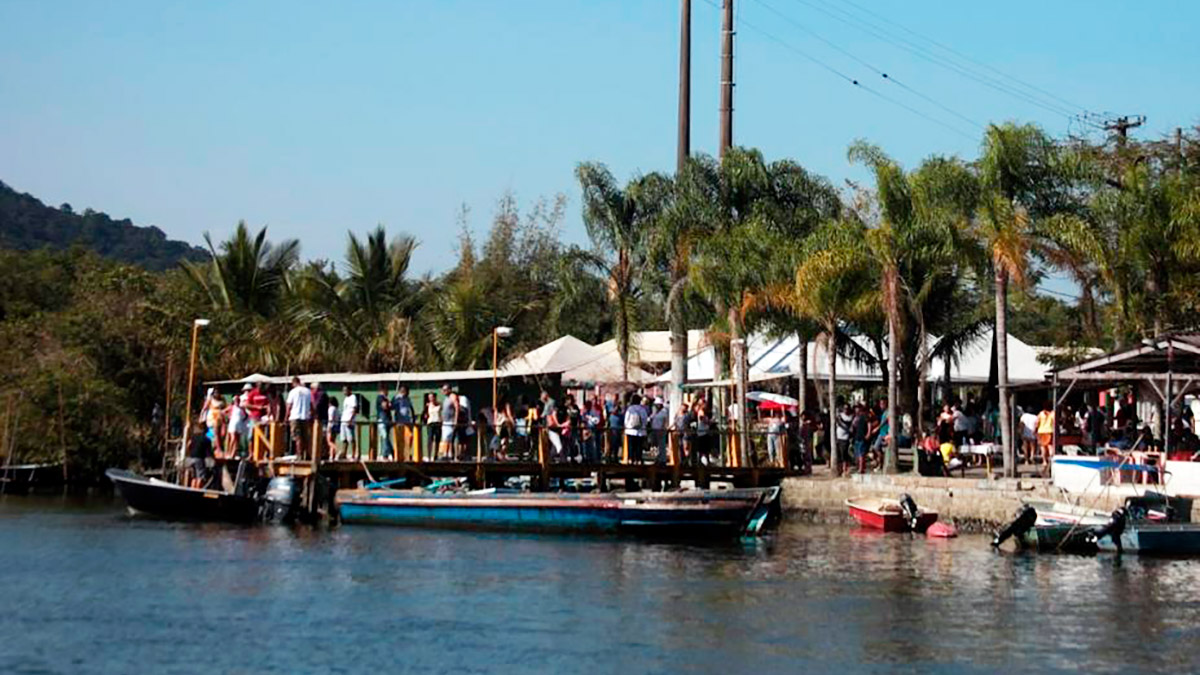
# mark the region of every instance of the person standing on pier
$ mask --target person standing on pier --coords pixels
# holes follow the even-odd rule
[[[606,401],[606,418],[608,430],[607,439],[606,461],[613,462],[620,458],[623,438],[624,411],[620,405],[619,400]]]
[[[648,414],[641,402],[641,397],[635,393],[630,395],[629,404],[626,410],[624,420],[625,435],[628,446],[628,457],[630,462],[636,464],[642,464],[647,431]]]
[[[378,451],[380,459],[387,460],[392,459],[393,451],[393,446],[391,437],[393,424],[393,408],[387,383],[380,383],[375,403],[377,419]]]
[[[686,458],[695,466],[699,465],[693,447],[694,430],[695,418],[687,401],[682,401],[671,425],[672,435],[679,448],[678,455],[681,461]]]
[[[292,377],[292,387],[287,395],[285,415],[289,423],[294,454],[298,457],[304,456],[304,451],[308,446],[307,440],[312,418],[312,394],[308,387],[304,386],[298,377]]]
[[[656,398],[654,402],[654,410],[649,419],[650,444],[656,449],[655,464],[665,466],[667,462],[668,446],[667,430],[670,425],[670,412],[666,408],[661,398]]]
[[[439,443],[441,428],[441,409],[435,393],[430,392],[425,395],[422,417],[426,432],[426,446],[424,450],[424,457],[418,457],[421,462],[425,459],[436,458],[439,447]]]
[[[563,442],[559,422],[558,407],[556,402],[545,389],[541,391],[540,398],[542,403],[541,422],[546,432],[547,438],[553,449],[553,456],[556,461],[563,461]]]
[[[318,417],[325,425],[325,429],[324,433],[328,455],[332,459],[338,456],[337,446],[340,424],[340,419],[338,405],[338,399],[334,396],[326,396],[326,409],[325,418],[322,420]]]
[[[358,460],[360,456],[358,449],[356,427],[356,419],[358,414],[359,404],[357,395],[353,393],[349,385],[344,385],[343,390],[343,399],[341,411],[341,432],[339,438],[342,445],[342,457],[346,459]]]
[[[390,405],[393,425],[398,429],[396,433],[396,441],[399,445],[398,451],[401,456],[407,456],[409,448],[413,446],[414,433],[413,428],[415,417],[415,408],[409,394],[409,390],[407,386],[402,385],[398,387],[396,396],[391,400]]]
[[[443,398],[440,409],[441,429],[439,459],[452,460],[456,440],[456,426],[459,415],[459,407],[458,398],[449,384],[443,384],[442,389]]]

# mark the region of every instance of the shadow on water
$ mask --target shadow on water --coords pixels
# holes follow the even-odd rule
[[[875,533],[849,527],[791,523],[762,539],[709,543],[371,527],[248,527],[168,522],[128,516],[117,501],[40,498],[0,498],[0,577],[8,610],[0,614],[0,671],[52,672],[237,671],[258,672],[365,671],[383,668],[437,672],[985,672],[1090,670],[1095,672],[1196,670],[1200,606],[1191,599],[1200,577],[1200,561],[1040,555],[992,550],[982,535],[943,540]]]

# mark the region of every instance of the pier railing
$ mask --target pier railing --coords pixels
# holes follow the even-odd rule
[[[390,423],[373,420],[328,423],[312,420],[296,426],[282,422],[261,423],[253,427],[238,452],[260,462],[290,458],[297,461],[328,462],[350,461],[423,463],[454,462],[494,463],[511,462],[637,465],[654,463],[669,466],[717,466],[735,468],[800,466],[804,461],[797,439],[782,428],[753,428],[744,433],[728,426],[716,425],[706,431],[668,429],[648,430],[638,436],[616,427],[565,429],[513,424],[496,427],[484,423],[455,425]]]

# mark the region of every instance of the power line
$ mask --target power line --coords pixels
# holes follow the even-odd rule
[[[839,8],[830,8],[805,0],[797,1],[857,30],[861,31],[893,46],[911,53],[921,59],[1000,92],[1058,115],[1070,118],[1077,117],[1076,109],[1066,107],[1061,104],[1046,100],[1016,88],[986,74],[971,70],[970,66],[965,66],[955,62],[905,38],[891,35],[886,29],[863,18]],[[1083,123],[1094,124],[1081,117]]]
[[[1082,110],[1087,114],[1087,109],[1060,96],[1009,74],[940,42],[903,25],[867,8],[851,0],[842,0],[847,4],[858,9],[862,12],[877,18],[884,22],[897,27],[910,34],[926,41],[953,55],[982,67],[999,75],[1019,85],[1069,106],[1070,108]]]
[[[741,24],[754,31],[852,85],[896,106],[904,109],[927,121],[943,127],[969,140],[976,141],[976,137],[950,124],[880,92],[818,58],[770,32],[754,24],[743,20]],[[706,0],[707,4],[715,8],[720,9],[712,0]]]
[[[899,80],[894,76],[873,65],[828,39],[762,0],[757,0],[760,5],[789,23],[805,32],[890,82],[929,103],[977,128],[982,129],[983,125],[934,99]]]

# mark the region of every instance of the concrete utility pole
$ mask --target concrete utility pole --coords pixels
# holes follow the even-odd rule
[[[683,173],[690,152],[690,101],[691,59],[691,0],[681,0],[679,72],[678,131],[677,150],[677,178]],[[688,332],[681,308],[675,306],[668,300],[668,320],[670,331],[671,362],[670,415],[674,417],[684,400],[683,390],[688,374]]]
[[[722,0],[723,10],[721,78],[720,127],[719,157],[723,158],[726,152],[732,144],[733,135],[732,130],[733,96],[733,55],[734,23],[733,0]]]
[[[681,9],[679,72],[678,130],[677,149],[677,172],[681,172],[690,153],[690,88],[691,72],[690,63],[691,41],[691,0],[681,0]]]
[[[1117,136],[1118,146],[1123,148],[1126,142],[1129,129],[1139,127],[1144,124],[1146,119],[1144,115],[1137,115],[1133,116],[1121,116],[1112,121],[1105,123],[1104,130],[1116,132]]]

